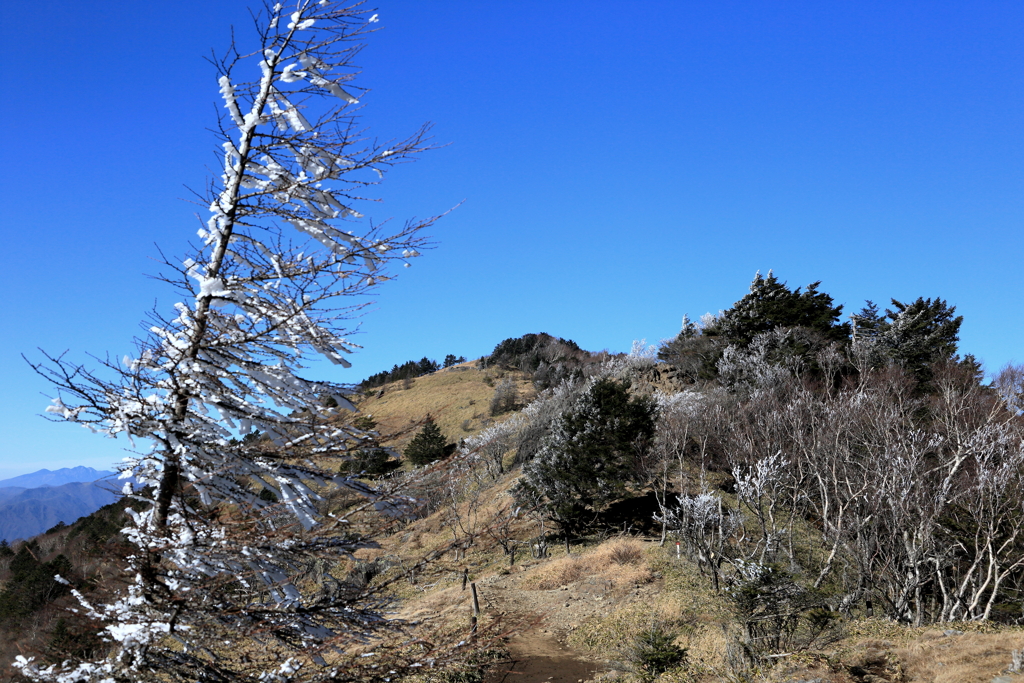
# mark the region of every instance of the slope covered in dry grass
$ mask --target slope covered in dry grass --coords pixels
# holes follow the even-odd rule
[[[381,387],[372,389],[357,397],[355,401],[361,413],[372,416],[387,445],[401,449],[415,434],[421,422],[430,414],[447,439],[453,443],[477,433],[495,420],[490,413],[490,406],[497,383],[509,376],[514,380],[524,401],[529,400],[535,393],[525,374],[498,368],[480,369],[471,361],[410,380],[392,382]]]
[[[657,680],[786,683],[815,680],[825,683],[987,682],[1006,673],[1014,650],[1024,650],[1024,631],[1020,627],[957,624],[912,628],[881,619],[846,618],[828,636],[801,650],[783,653],[754,665],[737,660],[742,635],[727,593],[713,591],[709,577],[685,556],[677,559],[672,544],[660,546],[657,538],[594,536],[580,540],[568,557],[561,546],[553,543],[546,558],[532,557],[529,548],[539,532],[537,520],[522,516],[506,531],[519,542],[519,555],[513,565],[489,530],[510,502],[509,490],[519,473],[515,470],[474,493],[472,503],[462,497],[409,524],[364,558],[390,558],[397,562],[390,575],[403,572],[415,559],[449,547],[435,562],[395,583],[403,616],[438,625],[454,636],[468,633],[472,595],[461,587],[463,575],[477,584],[482,608],[481,622],[509,632],[508,652],[515,664],[499,665],[504,681],[547,680],[559,672],[542,667],[570,667],[598,680],[644,680],[627,662],[629,646],[639,632],[656,622],[674,631],[676,644],[688,650],[687,665],[660,676]],[[469,367],[418,378],[408,388],[397,382],[360,400],[360,408],[373,414],[383,432],[396,432],[431,413],[451,441],[480,431],[488,419],[487,408],[500,374]],[[456,529],[460,519],[475,526],[471,543]],[[509,667],[520,672],[520,678],[507,678]],[[528,393],[528,382],[520,380],[521,393]]]

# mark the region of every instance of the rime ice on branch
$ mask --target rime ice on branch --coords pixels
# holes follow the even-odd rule
[[[387,626],[370,596],[345,590],[310,592],[294,578],[319,561],[338,559],[366,542],[337,519],[323,530],[318,493],[340,485],[367,496],[379,512],[393,512],[398,504],[351,480],[336,476],[338,459],[367,444],[371,436],[345,424],[338,409],[351,408],[338,385],[302,377],[305,361],[319,355],[344,366],[353,345],[345,339],[344,325],[361,305],[352,299],[388,279],[388,265],[417,256],[429,218],[389,233],[354,209],[387,168],[425,149],[423,129],[404,141],[382,146],[367,141],[355,127],[352,59],[375,18],[328,1],[303,1],[285,9],[279,3],[257,18],[259,49],[244,55],[234,48],[216,63],[224,112],[219,125],[224,170],[205,190],[210,216],[199,234],[200,242],[181,263],[165,260],[171,272],[160,277],[184,297],[168,318],[154,313],[148,336],[138,341],[136,357],[104,362],[96,373],[58,357],[34,366],[60,389],[48,412],[110,436],[122,434],[151,443],[151,450],[126,461],[122,477],[135,476],[140,490],[125,489],[142,504],[124,532],[140,549],[132,561],[130,590],[111,604],[88,608],[115,647],[109,659],[42,668],[21,659],[21,671],[38,680],[144,680],[155,675],[192,681],[201,670],[205,680],[289,680],[303,666],[303,680],[317,680],[309,669]],[[227,656],[223,643],[259,633],[274,669]],[[235,439],[258,431],[261,439]]]

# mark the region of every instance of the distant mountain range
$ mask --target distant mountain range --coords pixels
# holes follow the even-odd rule
[[[0,481],[0,488],[12,487],[33,488],[47,486],[60,486],[64,484],[76,482],[91,482],[116,474],[110,471],[99,471],[89,467],[79,466],[72,468],[65,468],[53,471],[46,469],[42,469],[36,472],[7,479]]]
[[[109,479],[114,473],[80,466],[52,471],[46,469],[0,481],[0,538],[9,541],[31,537],[46,531],[60,522],[69,524],[116,500],[120,481]]]

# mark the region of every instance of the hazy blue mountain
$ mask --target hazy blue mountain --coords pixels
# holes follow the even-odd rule
[[[65,483],[59,486],[45,486],[32,488],[12,487],[0,488],[0,539],[11,541],[21,538],[28,538],[48,530],[59,522],[71,523],[114,501],[119,497],[116,491],[118,482],[107,481]]]
[[[9,487],[15,487],[32,488],[46,486],[54,487],[74,482],[91,482],[115,474],[109,471],[98,471],[90,467],[78,466],[73,468],[64,468],[53,471],[42,469],[36,472],[7,479],[0,481],[0,488]]]
[[[1,504],[10,498],[14,497],[28,489],[24,487],[9,486],[11,487],[4,487],[0,488],[0,504]]]

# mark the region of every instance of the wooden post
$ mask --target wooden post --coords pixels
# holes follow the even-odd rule
[[[466,589],[468,580],[468,567],[465,567],[464,570],[462,580],[462,588],[463,592]]]
[[[718,530],[718,543],[724,546],[724,538],[722,525],[723,519],[723,507],[722,498],[718,496],[718,511],[717,524]]]
[[[472,606],[471,629],[471,639],[476,637],[478,625],[478,619],[480,611],[478,595],[475,583],[476,582],[470,583],[472,595]]]

